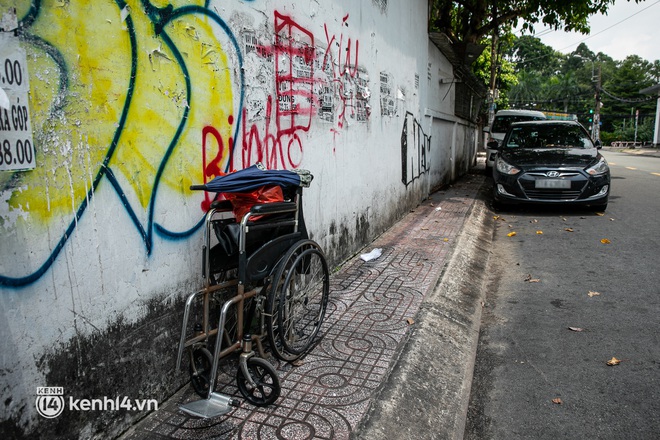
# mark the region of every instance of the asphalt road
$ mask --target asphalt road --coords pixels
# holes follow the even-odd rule
[[[603,216],[587,210],[530,208],[506,210],[492,214],[496,224],[489,270],[490,278],[484,308],[465,439],[658,439],[660,435],[660,158],[631,156],[623,153],[604,152],[612,168],[612,190],[609,207]],[[606,365],[613,357],[621,362],[616,365]]]

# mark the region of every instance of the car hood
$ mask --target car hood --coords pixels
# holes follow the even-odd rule
[[[501,151],[502,158],[507,162],[518,167],[527,168],[550,167],[554,168],[567,167],[574,167],[585,168],[598,162],[600,155],[597,149],[571,149],[567,148],[553,149],[544,148],[540,149],[515,148]]]

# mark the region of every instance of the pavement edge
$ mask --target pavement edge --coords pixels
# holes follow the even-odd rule
[[[371,405],[370,411],[352,437],[359,439],[462,439],[464,434],[479,333],[481,317],[487,279],[487,269],[494,229],[491,222],[487,222],[490,212],[484,200],[485,183],[481,187],[465,222],[448,263],[433,291],[429,293],[415,319],[414,327],[387,381]]]

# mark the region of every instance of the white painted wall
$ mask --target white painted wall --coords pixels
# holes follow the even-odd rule
[[[215,174],[205,165],[218,156],[220,169],[240,169],[257,161],[260,146],[269,168],[307,168],[316,176],[305,193],[305,216],[310,233],[326,251],[332,264],[338,264],[368,243],[427,196],[429,191],[465,173],[476,152],[475,128],[453,115],[452,66],[427,37],[426,0],[243,1],[175,2],[175,8],[194,5],[197,9],[178,9],[159,34],[157,11],[145,11],[139,1],[128,1],[129,9],[120,10],[115,2],[74,0],[60,5],[43,2],[32,21],[28,1],[0,0],[0,12],[10,24],[9,7],[17,6],[17,20],[26,23],[20,36],[11,41],[25,51],[25,74],[29,76],[29,103],[36,162],[32,171],[0,170],[0,390],[12,399],[4,405],[3,418],[21,430],[38,432],[43,421],[35,411],[36,386],[63,386],[81,398],[104,397],[96,393],[140,392],[148,398],[164,399],[188,378],[173,371],[181,299],[200,286],[201,209],[202,195],[188,190],[189,184],[211,179]],[[297,114],[286,114],[283,101],[289,99],[285,77],[293,71]],[[287,47],[294,47],[295,62],[287,56]],[[85,430],[99,422],[89,419]],[[404,180],[402,161],[408,171]]]

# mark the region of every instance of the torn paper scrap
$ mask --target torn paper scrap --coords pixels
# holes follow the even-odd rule
[[[9,110],[11,109],[10,100],[6,92],[1,88],[0,89],[0,107]]]

